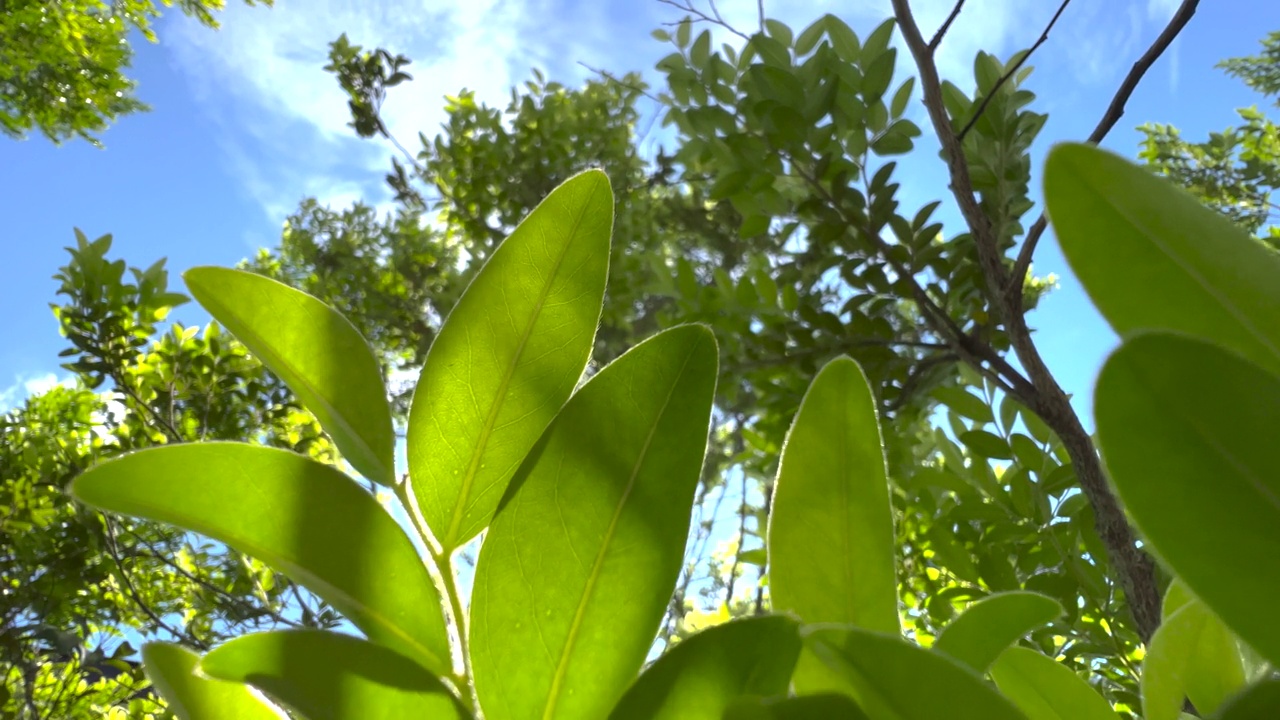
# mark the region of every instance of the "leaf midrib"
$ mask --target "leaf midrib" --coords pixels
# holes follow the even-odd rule
[[[505,402],[507,391],[552,288],[555,284],[564,261],[570,249],[579,239],[577,235],[598,188],[593,185],[591,193],[582,204],[569,234],[570,239],[566,242],[549,275],[549,280],[544,285],[510,362],[500,381],[496,396],[483,425],[461,484],[451,515],[449,527],[441,541],[446,553],[451,552],[458,543],[457,535],[462,523],[484,452],[490,439],[499,414]]]
[[[606,555],[610,548],[619,518],[628,500],[640,471],[644,464],[653,439],[678,385],[694,355],[697,345],[695,344],[689,351],[680,369],[675,375],[662,406],[656,416],[634,465],[626,486],[616,506],[581,596],[553,677],[544,709],[543,720],[552,718],[561,693],[563,683],[587,606],[600,575]]]

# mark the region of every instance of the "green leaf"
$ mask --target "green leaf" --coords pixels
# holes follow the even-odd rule
[[[798,57],[804,56],[808,54],[816,48],[826,30],[826,24],[823,18],[819,18],[803,30],[796,40],[795,47],[795,52]]]
[[[555,189],[496,250],[450,313],[430,349],[414,395],[408,429],[407,450],[412,490],[425,520],[446,553],[466,543],[488,524],[513,473],[573,390],[589,358],[601,312],[608,265],[613,204],[608,178],[601,170],[581,173]]]
[[[891,101],[890,108],[890,114],[893,119],[899,119],[905,111],[910,100],[914,87],[915,77],[909,77],[902,84],[896,92]]]
[[[182,274],[192,295],[220,323],[234,334],[263,364],[282,379],[328,433],[345,459],[363,476],[387,486],[395,486],[393,426],[385,386],[379,364],[367,342],[344,316],[314,297],[256,273],[217,267],[196,267]]]
[[[200,656],[193,651],[176,644],[155,642],[144,644],[141,651],[143,665],[148,677],[180,720],[287,720],[287,715],[260,697],[248,685],[205,678],[196,672]]]
[[[867,716],[849,696],[842,693],[823,693],[794,697],[770,698],[740,698],[722,715],[724,720],[867,720]]]
[[[482,545],[475,574],[470,649],[476,690],[487,719],[605,717],[640,670],[682,565],[694,491],[702,468],[719,355],[711,331],[695,324],[665,331],[633,348],[593,377],[563,408],[513,480]]]
[[[1003,438],[986,431],[978,430],[973,430],[960,435],[958,439],[971,451],[983,457],[994,459],[1012,459],[1013,455],[1010,446]]]
[[[94,466],[74,480],[71,491],[78,500],[104,510],[167,523],[211,537],[267,563],[313,591],[347,617],[372,640],[404,653],[435,673],[451,672],[451,655],[438,591],[409,537],[369,493],[337,469],[289,451],[245,444],[213,442],[167,446],[139,451]]]
[[[887,90],[892,80],[896,58],[896,50],[892,49],[877,56],[865,70],[864,81],[862,88],[862,94],[866,103],[870,105],[880,99]]]
[[[687,17],[677,25],[676,36],[676,45],[682,49],[688,46],[691,38],[692,26],[692,19]]]
[[[1071,144],[1056,146],[1048,156],[1045,173],[1045,193],[1050,217],[1066,258],[1100,312],[1122,337],[1139,330],[1167,330],[1202,338],[1237,352],[1275,374],[1280,372],[1280,257],[1218,213],[1204,207],[1185,191],[1116,155],[1089,146]]]
[[[429,718],[443,720],[471,717],[441,681],[410,659],[382,646],[352,636],[317,630],[289,630],[250,634],[232,640],[205,654],[199,669],[212,678],[253,685],[312,720]]]
[[[1119,716],[1102,696],[1068,667],[1036,651],[1021,647],[1011,647],[1004,652],[990,668],[990,675],[1001,692],[1020,708],[1029,720],[1119,720]]]
[[[974,672],[943,654],[932,652],[894,636],[857,629],[816,627],[804,632],[806,645],[814,651],[822,661],[849,681],[855,698],[869,717],[876,720],[1028,720],[1020,711]]]
[[[720,720],[735,700],[743,696],[785,696],[801,645],[798,623],[783,616],[766,616],[736,620],[706,629],[679,643],[643,673],[610,714],[611,720]]]
[[[935,651],[943,652],[979,673],[984,673],[1002,652],[1032,631],[1052,621],[1063,613],[1062,605],[1052,598],[1033,592],[1014,591],[988,596],[968,608],[957,618],[945,627],[933,645]]]
[[[897,22],[891,18],[882,22],[866,39],[861,51],[860,62],[864,67],[873,62],[877,58],[883,55],[888,49]]]
[[[1276,412],[1280,405],[1280,380],[1235,354],[1192,338],[1163,334],[1142,334],[1127,341],[1106,360],[1096,385],[1095,408],[1100,448],[1116,489],[1146,541],[1200,599],[1246,642],[1272,663],[1280,665],[1280,629],[1265,598],[1280,597],[1280,481],[1272,453]]]
[[[1280,707],[1280,679],[1273,678],[1256,683],[1227,702],[1218,713],[1213,716],[1213,720],[1273,720],[1277,707]]]
[[[1145,720],[1177,720],[1182,709],[1184,698],[1189,698],[1199,713],[1212,713],[1247,683],[1243,662],[1235,637],[1201,601],[1189,599],[1163,621],[1152,638],[1143,662],[1141,680],[1144,716]]]
[[[847,63],[852,63],[857,60],[861,49],[859,40],[851,28],[841,19],[834,15],[828,13],[822,17],[828,36],[839,59]]]
[[[769,18],[764,21],[766,29],[769,35],[785,46],[789,46],[792,44],[793,34],[790,28],[784,23],[775,19]]]
[[[933,390],[932,395],[949,408],[962,416],[985,424],[993,422],[994,418],[991,408],[986,401],[968,392],[962,387],[941,387]]]
[[[771,598],[776,611],[794,614],[806,623],[841,623],[889,633],[900,633],[895,563],[896,551],[883,448],[876,408],[866,377],[854,359],[842,356],[828,363],[815,378],[806,393],[789,432],[779,466],[768,529]],[[811,658],[802,658],[794,679],[798,690],[834,689],[824,668]]]

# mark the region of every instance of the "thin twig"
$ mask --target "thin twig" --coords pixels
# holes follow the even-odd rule
[[[1172,43],[1195,14],[1200,0],[1184,0],[1164,29],[1148,49],[1131,68],[1115,94],[1106,111],[1089,137],[1088,142],[1096,144],[1101,142],[1123,115],[1127,102],[1142,79],[1155,62]],[[1030,229],[1020,249],[1008,280],[1009,284],[1005,291],[1015,308],[1022,309],[1022,288],[1038,243],[1047,228],[1047,218],[1043,211]]]
[[[966,0],[957,0],[957,1],[951,12],[930,41],[928,47],[931,53],[935,52],[952,24],[956,20],[962,9]]]
[[[641,86],[621,80],[611,73],[607,71],[593,67],[582,61],[577,61],[579,65],[611,82],[640,94],[656,102],[661,102],[660,99]]]
[[[987,107],[1007,81],[1020,70],[1023,65],[1040,46],[1047,41],[1050,32],[1069,4],[1071,0],[1064,0],[1061,4],[1035,43],[1001,76],[993,87],[983,98],[976,111],[957,135],[957,140],[962,142],[969,131],[981,117]]]
[[[750,36],[733,27],[724,20],[714,2],[710,2],[711,14],[709,15],[705,12],[696,8],[689,2],[682,4],[673,0],[657,0],[662,4],[669,5],[690,14],[692,22],[705,22],[722,27],[745,40],[750,40]],[[676,26],[685,21],[678,21],[663,23],[668,26]]]

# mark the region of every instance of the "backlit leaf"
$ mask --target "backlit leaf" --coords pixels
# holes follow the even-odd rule
[[[563,408],[516,475],[484,540],[476,568],[471,626],[471,651],[476,690],[488,720],[605,717],[634,679],[645,658],[681,568],[694,491],[701,473],[719,355],[712,334],[703,326],[681,326],[659,334],[630,350],[588,381]]]
[[[451,659],[439,593],[410,539],[378,502],[352,479],[333,467],[285,450],[235,443],[198,443],[146,449],[92,467],[73,482],[72,493],[80,501],[111,512],[163,522],[206,535],[265,562],[305,586],[332,605],[373,640],[404,653],[435,673],[451,672]]]
[[[413,494],[429,527],[446,553],[465,543],[487,525],[514,471],[575,387],[588,360],[601,311],[608,266],[613,200],[607,175],[595,169],[575,176],[551,193],[494,252],[449,315],[431,347],[414,394],[407,437],[407,452]]]
[[[981,674],[998,658],[1003,651],[1031,632],[1058,617],[1063,611],[1061,604],[1046,596],[1034,592],[1014,591],[989,596],[970,606],[958,617],[945,627],[934,643],[933,649],[951,656]]]
[[[1245,670],[1236,639],[1221,621],[1199,600],[1189,599],[1164,619],[1149,643],[1142,667],[1141,679],[1144,715],[1145,720],[1176,720],[1182,710],[1184,698],[1189,698],[1200,713],[1214,712],[1228,698],[1245,685]]]
[[[314,297],[256,273],[218,267],[196,267],[182,274],[192,295],[217,320],[233,333],[264,365],[281,378],[331,437],[344,458],[363,476],[387,486],[394,486],[394,437],[387,393],[379,364],[367,342],[346,318]]]
[[[172,643],[155,642],[144,644],[141,651],[143,665],[148,677],[180,720],[287,720],[287,714],[272,705],[247,685],[202,677],[196,671],[200,656],[193,651]]]

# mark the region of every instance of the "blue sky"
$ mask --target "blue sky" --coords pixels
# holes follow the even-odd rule
[[[442,118],[442,96],[467,87],[492,104],[504,105],[511,86],[528,78],[532,66],[567,84],[590,74],[578,62],[616,72],[639,70],[657,82],[652,65],[671,48],[648,37],[651,30],[682,15],[656,0],[531,0],[406,1],[278,0],[274,9],[230,5],[215,33],[174,12],[159,22],[160,45],[137,41],[133,74],[153,112],[125,118],[102,136],[105,151],[77,141],[59,148],[36,136],[22,143],[0,138],[0,167],[3,171],[0,279],[0,408],[61,375],[55,353],[64,346],[49,308],[57,284],[49,278],[64,261],[76,226],[92,237],[114,233],[113,255],[143,267],[166,255],[176,284],[178,271],[197,264],[231,264],[276,241],[283,218],[306,196],[314,195],[339,207],[360,199],[379,205],[389,198],[383,183],[390,147],[353,138],[343,96],[323,69],[328,42],[345,31],[356,44],[386,47],[412,57],[414,82],[396,89],[385,108],[392,132],[409,144],[420,129],[432,137]],[[1198,15],[1142,85],[1105,145],[1130,157],[1137,152],[1136,125],[1148,121],[1173,123],[1194,139],[1235,123],[1234,108],[1259,102],[1247,88],[1212,68],[1223,57],[1252,53],[1265,32],[1280,28],[1280,8],[1271,0],[1226,0],[1202,4]],[[1097,121],[1124,73],[1155,37],[1177,5],[1176,0],[1074,0],[1036,57],[1029,87],[1040,96],[1036,109],[1051,115],[1035,157],[1057,141],[1085,137]],[[1114,340],[1078,288],[1050,237],[1036,254],[1036,272],[1057,274],[1062,285],[1033,317],[1040,347],[1065,388],[1076,395],[1085,411],[1094,373]],[[981,48],[1005,57],[1033,42],[1058,3],[1047,0],[970,0],[938,56],[943,75],[969,88],[973,54]],[[889,14],[888,0],[853,2],[766,0],[767,13],[799,28],[826,11],[840,14],[863,36]],[[929,147],[899,165],[906,211],[947,195],[943,167]],[[924,33],[931,33],[951,7],[951,0],[916,0],[913,4]],[[726,18],[746,29],[754,23],[755,0],[720,0]],[[191,307],[177,316],[196,323],[205,319]]]

